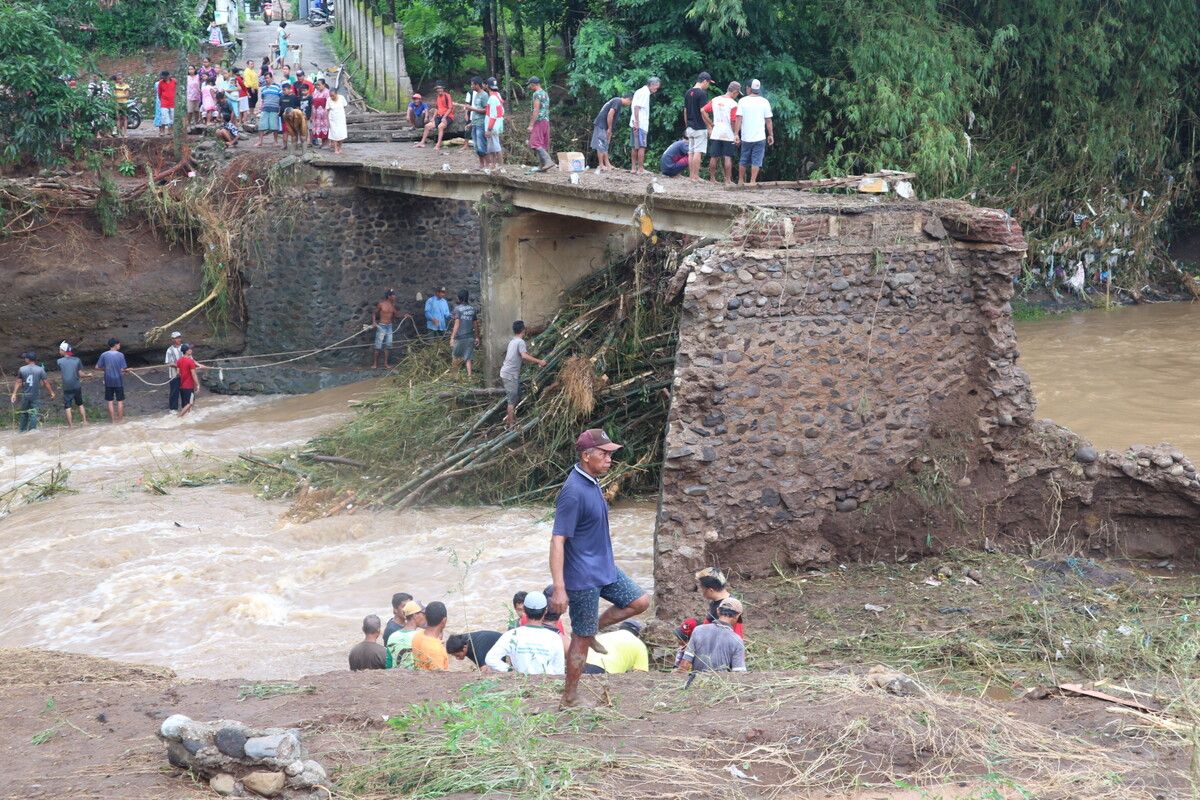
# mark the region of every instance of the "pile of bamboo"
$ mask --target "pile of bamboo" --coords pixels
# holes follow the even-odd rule
[[[358,420],[315,441],[308,458],[316,463],[310,479],[331,485],[354,486],[360,503],[405,507],[435,499],[477,503],[527,502],[552,496],[575,460],[574,440],[583,429],[601,427],[623,445],[607,483],[610,493],[656,490],[675,354],[679,304],[661,299],[679,256],[679,240],[646,245],[570,290],[562,309],[528,343],[529,353],[546,360],[546,366],[525,372],[524,395],[516,411],[517,424],[511,430],[505,423],[506,398],[479,386],[452,383],[438,360],[448,357],[444,344],[413,349],[402,360],[398,374],[382,392],[408,392],[413,406],[398,406],[381,396],[360,404]],[[376,446],[363,459],[366,430]],[[429,442],[443,442],[431,464]],[[400,409],[429,409],[434,402],[432,413],[410,413]],[[393,415],[395,419],[368,419],[361,415]],[[379,441],[380,432],[394,439],[394,444]]]

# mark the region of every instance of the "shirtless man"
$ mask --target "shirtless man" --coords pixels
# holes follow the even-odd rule
[[[375,333],[372,369],[378,369],[381,350],[383,355],[383,368],[389,369],[389,351],[393,344],[393,335],[400,321],[406,318],[411,318],[410,314],[399,314],[394,301],[396,294],[394,290],[387,289],[382,300],[376,304],[373,314],[373,323],[375,327]]]

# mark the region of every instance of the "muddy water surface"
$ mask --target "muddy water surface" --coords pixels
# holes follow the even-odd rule
[[[1016,325],[1022,366],[1030,373],[1040,416],[1069,427],[1103,448],[1121,449],[1135,443],[1151,445],[1168,440],[1194,459],[1200,457],[1200,304],[1169,303],[1128,307],[1060,316]]]
[[[297,446],[349,414],[346,401],[370,388],[368,384],[290,398],[229,398],[205,395],[194,418],[143,417],[118,426],[97,423],[85,429],[44,429],[32,434],[0,433],[0,490],[58,463],[70,468],[72,494],[20,508],[0,521],[0,642],[2,646],[51,648],[169,666],[184,676],[286,678],[344,666],[364,614],[375,613],[386,619],[391,593],[404,589],[424,601],[442,599],[450,609],[451,631],[504,625],[512,592],[544,586],[550,518],[546,508],[433,508],[394,514],[363,513],[299,524],[282,520],[287,503],[265,502],[240,487],[179,488],[162,497],[145,491],[145,479],[186,465],[233,457],[240,451]],[[647,589],[651,587],[653,505],[632,505],[615,509],[612,518],[618,559]]]

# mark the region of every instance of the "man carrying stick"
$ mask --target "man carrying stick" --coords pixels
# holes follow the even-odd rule
[[[607,651],[594,640],[600,629],[645,612],[649,606],[648,594],[615,564],[608,519],[608,506],[598,479],[611,469],[613,452],[621,448],[601,429],[588,429],[575,442],[580,461],[568,475],[558,495],[550,551],[550,568],[553,584],[551,610],[560,614],[570,608],[572,633],[566,660],[566,678],[562,702],[564,709],[580,705],[578,686],[589,648],[604,655]],[[601,596],[613,604],[599,615],[599,601]]]

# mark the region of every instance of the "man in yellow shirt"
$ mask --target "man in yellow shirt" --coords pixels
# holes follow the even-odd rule
[[[644,624],[637,620],[630,619],[622,622],[617,630],[597,635],[596,639],[608,652],[601,654],[589,649],[583,674],[615,674],[633,671],[648,671],[649,654],[646,645],[641,641],[640,636],[644,629]]]
[[[253,59],[249,59],[242,73],[243,81],[248,91],[248,100],[249,110],[253,111],[257,105],[259,85],[259,76],[255,69],[255,63]]]
[[[419,670],[444,671],[449,669],[449,656],[442,639],[447,621],[447,610],[442,602],[432,602],[425,607],[426,628],[412,636],[412,652],[415,668]]]
[[[127,109],[131,88],[124,80],[123,73],[117,72],[113,77],[113,95],[116,108],[116,116],[118,136],[123,137],[127,136]]]

